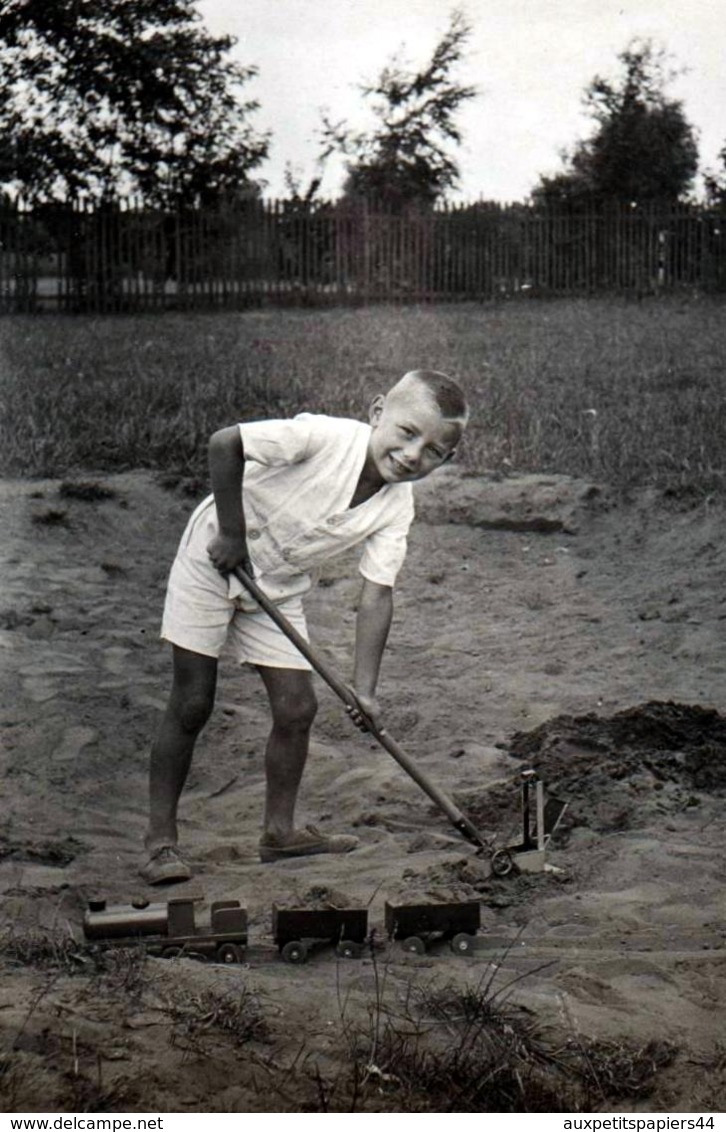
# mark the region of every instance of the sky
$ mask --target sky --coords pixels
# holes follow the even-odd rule
[[[394,55],[412,66],[424,65],[446,28],[453,6],[461,7],[473,30],[456,78],[477,88],[478,96],[462,108],[457,118],[465,137],[456,154],[461,174],[456,199],[524,200],[542,174],[552,174],[561,168],[560,152],[591,132],[591,121],[583,111],[582,93],[596,74],[617,78],[619,55],[635,37],[648,38],[669,53],[673,67],[681,71],[667,92],[682,101],[688,121],[696,127],[702,168],[718,168],[718,153],[726,142],[726,37],[725,0],[461,0],[457,6],[453,0],[198,0],[198,8],[209,30],[236,36],[235,57],[260,73],[245,86],[244,95],[257,99],[261,107],[251,120],[256,128],[272,131],[271,155],[257,172],[267,183],[266,196],[285,195],[285,169],[288,164],[304,188],[316,173],[322,109],[335,121],[344,119],[356,129],[373,123],[359,86],[375,78]],[[336,196],[344,176],[341,160],[332,159],[324,169],[323,195]]]

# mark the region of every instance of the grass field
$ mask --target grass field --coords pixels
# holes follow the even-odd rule
[[[377,307],[358,310],[272,310],[237,313],[180,313],[131,317],[6,316],[0,324],[1,397],[0,446],[3,473],[26,476],[58,476],[81,470],[115,470],[144,467],[204,475],[207,437],[217,428],[240,419],[292,414],[303,409],[361,416],[374,396],[410,367],[443,368],[461,379],[470,396],[474,414],[461,459],[471,470],[500,469],[581,474],[623,489],[647,484],[701,496],[724,490],[726,318],[723,300],[683,296],[634,302],[618,299],[561,300],[423,307]]]

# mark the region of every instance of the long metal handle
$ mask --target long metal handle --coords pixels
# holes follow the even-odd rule
[[[355,707],[361,714],[371,735],[387,751],[448,817],[453,826],[468,840],[479,847],[488,847],[488,842],[471,821],[437,785],[432,782],[416,763],[383,728],[379,728],[361,709],[352,691],[313,650],[309,644],[247,573],[239,566],[233,573],[258,604],[295,646],[328,685],[347,706]]]

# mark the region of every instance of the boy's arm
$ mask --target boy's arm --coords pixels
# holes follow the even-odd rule
[[[252,570],[248,555],[245,520],[242,499],[242,486],[245,460],[243,444],[238,427],[234,426],[214,432],[209,444],[209,463],[212,489],[214,494],[220,533],[209,543],[208,552],[211,561],[221,573],[227,574],[240,564],[251,576]]]
[[[375,694],[381,662],[391,623],[393,611],[393,587],[376,583],[364,578],[360,596],[357,618],[353,689],[361,708],[379,726],[378,709]],[[349,713],[357,726],[365,728],[363,718],[350,708]]]

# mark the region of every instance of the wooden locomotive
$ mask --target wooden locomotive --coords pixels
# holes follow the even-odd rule
[[[143,945],[149,954],[170,958],[182,954],[199,956],[224,963],[242,963],[248,939],[247,911],[235,899],[212,902],[209,926],[198,926],[195,921],[194,901],[187,898],[170,898],[166,903],[152,903],[142,898],[128,904],[107,905],[105,900],[90,900],[83,921],[83,930],[87,940],[105,948]]]

